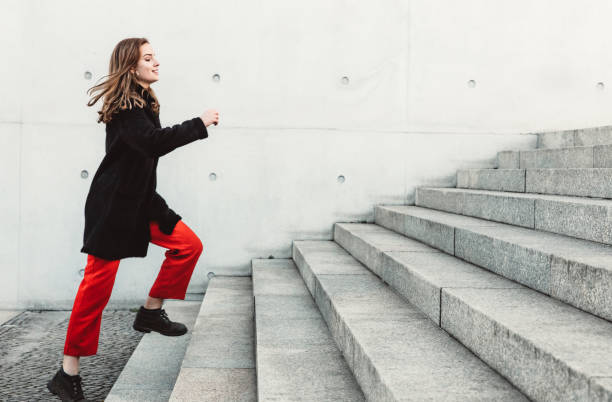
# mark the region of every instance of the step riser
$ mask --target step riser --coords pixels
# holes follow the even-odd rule
[[[457,187],[499,191],[520,192],[525,192],[525,171],[518,169],[471,169],[469,170],[459,170],[457,173]]]
[[[534,228],[535,203],[532,199],[513,197],[503,197],[484,194],[474,194],[451,191],[445,192],[445,191],[422,188],[417,188],[415,204],[424,207],[468,216],[472,216],[498,222],[507,223],[518,226],[530,228]]]
[[[608,144],[612,144],[612,126],[606,126],[602,127],[597,127],[593,128],[544,133],[538,133],[537,148],[557,148],[581,146],[590,146]]]
[[[580,147],[557,149],[545,149],[521,151],[505,151],[498,153],[497,162],[499,169],[526,169],[549,168],[612,168],[612,145],[601,145],[593,147]]]
[[[400,258],[412,254],[417,261],[428,260],[428,255],[435,254],[438,258],[431,258],[437,265],[439,260],[452,267],[446,275],[450,278],[455,278],[459,270],[459,276],[469,273],[469,280],[465,281],[462,285],[473,287],[495,287],[502,288],[523,287],[518,284],[499,277],[490,272],[461,261],[453,261],[453,258],[433,248],[416,251],[383,251],[378,247],[345,228],[342,224],[335,224],[334,229],[334,241],[341,245],[344,249],[393,288],[397,293],[416,306],[434,322],[440,326],[441,287],[426,277],[427,270],[423,271],[421,266],[407,264]],[[368,258],[374,254],[378,258]]]
[[[597,168],[590,169],[520,169],[516,170],[482,169],[461,170],[457,171],[457,188],[528,193],[606,198],[612,198],[612,180],[610,180],[612,173],[611,169]]]
[[[588,401],[589,378],[569,366],[519,335],[474,309],[454,294],[455,289],[443,289],[442,294],[442,327],[496,370],[512,380],[513,384],[523,391],[531,398],[537,401]]]
[[[612,171],[605,169],[569,169],[565,170],[549,169],[532,169],[527,171],[526,192],[531,193],[536,193],[562,195],[607,198],[612,198],[612,181],[611,179]]]
[[[612,273],[608,270],[555,256],[531,248],[497,239],[468,229],[464,229],[393,211],[380,207],[375,207],[375,223],[402,234],[515,281],[606,319],[612,320]],[[432,233],[440,233],[436,238],[413,228],[428,227]]]
[[[577,203],[534,198],[515,197],[504,195],[476,194],[438,189],[417,188],[415,205],[423,207],[510,224],[527,228],[536,229],[606,244],[612,244],[612,208],[601,205]]]

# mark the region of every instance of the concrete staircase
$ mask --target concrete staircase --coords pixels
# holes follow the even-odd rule
[[[292,247],[292,259],[253,259],[251,277],[215,277],[210,280],[170,401],[529,401],[612,401],[612,144],[612,127],[540,134],[536,150],[499,152],[497,169],[474,169],[457,171],[457,188],[417,188],[415,205],[374,206],[374,223],[335,223],[332,240],[295,240]]]

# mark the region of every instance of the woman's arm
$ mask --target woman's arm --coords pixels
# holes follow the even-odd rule
[[[200,117],[196,117],[170,127],[158,128],[151,122],[143,108],[136,107],[129,110],[121,111],[117,117],[120,121],[118,135],[127,144],[149,157],[160,157],[181,146],[188,144],[199,139],[203,139],[208,137],[207,129],[203,121]]]

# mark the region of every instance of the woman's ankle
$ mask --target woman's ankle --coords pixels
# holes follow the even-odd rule
[[[73,376],[78,374],[79,372],[79,357],[64,355],[64,359],[62,365],[62,370],[67,374]]]

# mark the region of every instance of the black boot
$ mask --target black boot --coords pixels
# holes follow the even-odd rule
[[[148,333],[149,332],[154,331],[167,336],[179,336],[185,334],[187,331],[187,327],[183,324],[178,322],[174,322],[169,319],[167,314],[164,309],[161,308],[152,310],[146,309],[142,305],[136,315],[133,327],[135,330]]]
[[[56,373],[52,379],[47,383],[47,387],[51,393],[55,394],[63,401],[85,401],[81,385],[82,379],[78,374],[73,376],[71,376],[64,372],[62,366]]]

